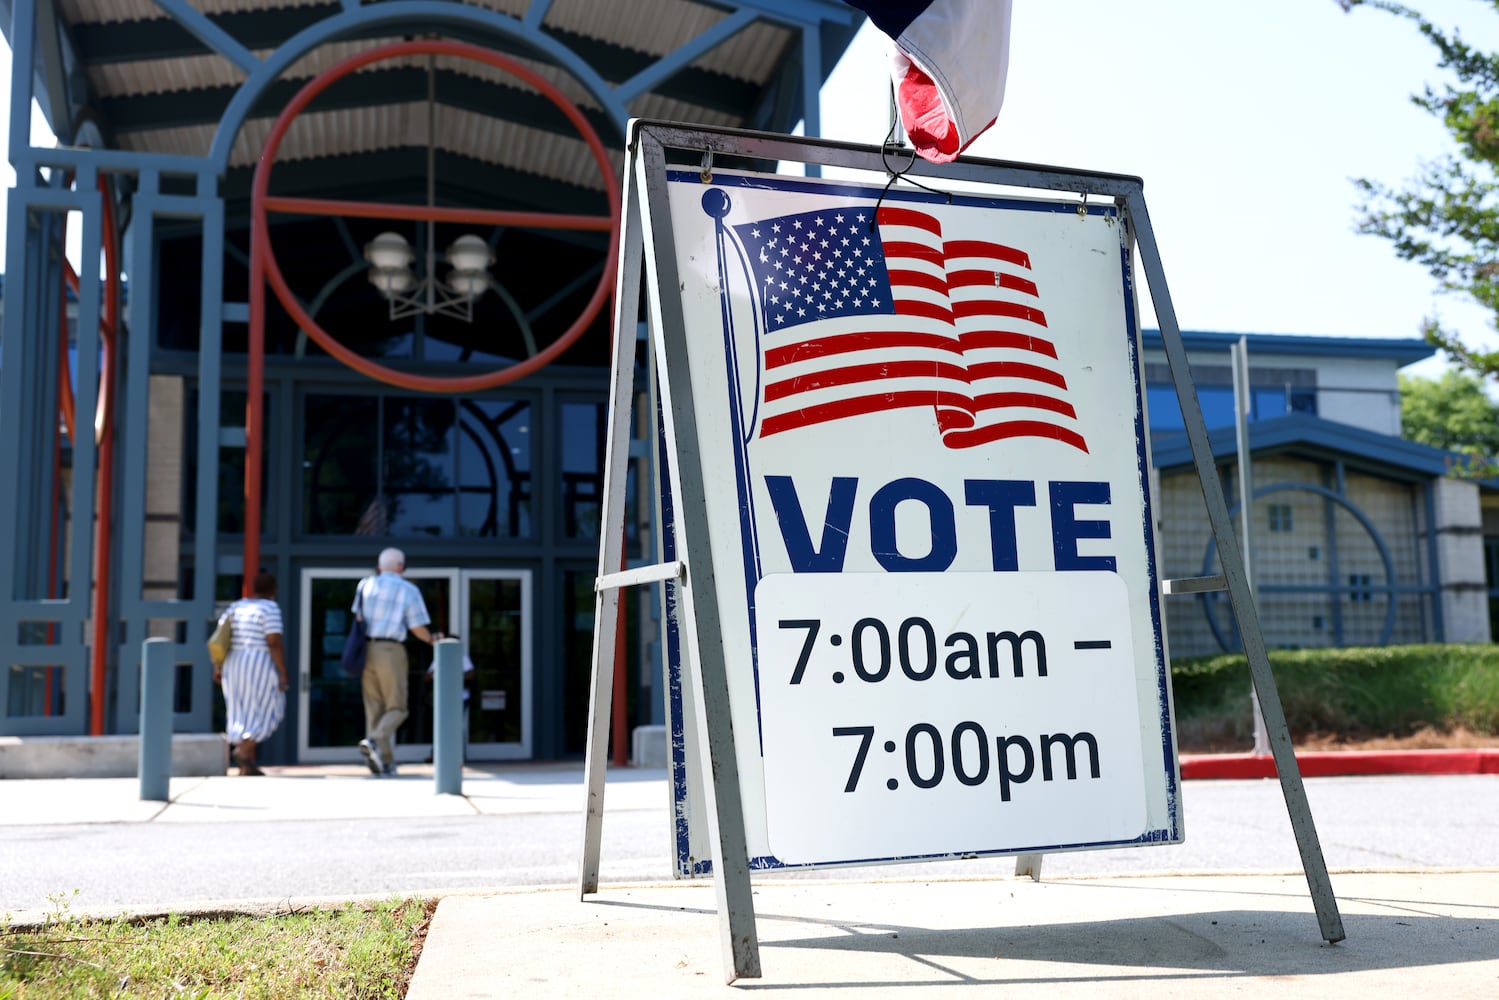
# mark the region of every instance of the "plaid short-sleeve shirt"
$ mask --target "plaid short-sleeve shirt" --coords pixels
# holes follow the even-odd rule
[[[428,625],[430,620],[423,598],[418,588],[398,574],[383,572],[378,575],[361,580],[352,610],[362,615],[369,638],[403,641],[410,627]]]

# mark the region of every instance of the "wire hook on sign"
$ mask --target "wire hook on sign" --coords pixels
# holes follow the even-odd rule
[[[953,202],[951,193],[921,183],[906,175],[916,163],[918,154],[915,149],[895,140],[895,122],[892,121],[889,131],[881,147],[881,159],[888,175],[888,180],[876,202],[874,216],[878,215],[879,208],[892,185],[898,180],[903,178],[910,184],[932,193],[943,195],[949,205]],[[909,153],[909,161],[898,168],[892,161],[892,156],[898,153]],[[871,232],[875,226],[875,217],[870,220]]]

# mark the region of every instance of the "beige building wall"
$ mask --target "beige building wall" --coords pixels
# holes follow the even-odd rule
[[[149,378],[147,477],[142,598],[146,600],[170,600],[179,597],[179,575],[182,519],[185,386],[182,376],[153,375]],[[153,620],[147,630],[150,637],[176,638],[176,621]]]

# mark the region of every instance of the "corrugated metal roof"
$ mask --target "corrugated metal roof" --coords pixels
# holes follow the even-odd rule
[[[56,0],[65,18],[71,24],[104,24],[152,20],[163,17],[163,9],[152,0]],[[305,8],[325,5],[328,0],[189,0],[190,6],[206,14],[215,15],[294,8]]]
[[[116,146],[129,150],[201,156],[209,152],[222,111],[248,74],[222,55],[192,51],[202,45],[152,0],[55,0],[74,36],[101,124]],[[439,77],[436,147],[499,167],[589,189],[601,187],[597,170],[575,130],[560,113],[548,109],[529,86],[504,71],[470,60],[441,57],[434,61]],[[294,162],[426,145],[424,88],[410,71],[427,66],[426,56],[380,62],[339,83],[292,126],[279,151],[279,160]],[[689,67],[628,103],[633,115],[712,125],[742,125],[771,100],[787,60],[799,57],[800,30],[761,19],[692,61]],[[607,81],[625,81],[729,17],[728,8],[691,0],[553,0],[542,25],[554,39],[581,52]],[[337,0],[188,0],[195,9],[216,19],[265,59],[292,33],[345,10]],[[383,36],[337,41],[319,47],[286,68],[282,81],[307,81],[354,54],[411,36],[408,30]],[[568,71],[535,55],[509,54],[603,124],[599,101]],[[278,110],[273,100],[257,107],[234,142],[230,167],[253,165]],[[516,18],[526,13],[531,0],[465,0],[470,5]],[[455,75],[482,85],[470,91],[453,85]],[[604,134],[606,146],[619,136]]]

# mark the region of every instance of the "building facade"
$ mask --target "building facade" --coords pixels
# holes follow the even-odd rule
[[[1433,354],[1425,341],[1269,335],[1243,337],[1249,362],[1248,441],[1250,452],[1249,568],[1267,644],[1273,649],[1430,642],[1487,642],[1490,636],[1480,483],[1451,477],[1451,455],[1401,438],[1397,370]],[[1158,335],[1146,331],[1144,355],[1163,577],[1207,577],[1221,570]],[[1184,337],[1223,487],[1241,531],[1239,463],[1229,351],[1239,335],[1187,332]],[[1173,656],[1201,655],[1239,648],[1225,593],[1167,598],[1168,637]]]
[[[269,763],[351,760],[363,725],[358,686],[338,669],[354,586],[386,545],[402,547],[438,629],[461,636],[477,666],[468,742],[474,759],[564,758],[582,752],[588,706],[610,337],[608,302],[626,121],[633,116],[818,134],[817,90],[863,17],[834,0],[398,0],[0,0],[14,55],[8,152],[19,178],[10,198],[0,357],[0,534],[0,736],[130,734],[137,728],[141,643],[154,636],[173,641],[177,730],[210,733],[223,724],[204,646],[217,612],[261,566],[278,576],[294,682],[287,721],[261,755]],[[1499,514],[1474,484],[1447,478],[1445,454],[1400,440],[1396,369],[1430,355],[1423,342],[1250,335],[1251,565],[1271,646],[1487,640],[1489,601],[1499,600]],[[1163,578],[1212,575],[1216,558],[1158,338],[1143,337]],[[658,610],[649,593],[629,592],[614,735],[662,720]],[[1228,496],[1237,490],[1228,334],[1185,337]],[[652,561],[655,547],[649,380],[641,363],[628,488],[627,558]],[[1235,647],[1232,622],[1219,597],[1168,599],[1168,637],[1176,656]],[[421,759],[432,739],[423,647],[413,647],[412,713],[398,738],[403,759]],[[25,128],[34,96],[59,139],[56,147],[34,147]]]
[[[0,377],[0,464],[16,472],[0,484],[0,661],[6,672],[0,734],[71,736],[135,731],[142,640],[165,636],[176,649],[176,729],[209,733],[222,721],[203,646],[217,612],[259,567],[278,576],[294,683],[286,722],[262,755],[269,762],[345,760],[364,727],[357,684],[336,667],[355,583],[386,545],[402,547],[438,630],[461,635],[477,666],[469,747],[475,759],[554,758],[582,752],[589,683],[614,251],[625,127],[631,116],[818,134],[818,89],[863,18],[833,0],[646,0],[628,5],[591,0],[212,0],[0,0],[0,18],[14,53],[8,150],[19,177],[10,199]],[[660,718],[654,607],[632,594],[616,729]],[[403,759],[420,759],[431,739],[423,647],[413,646],[412,715],[398,738]],[[632,467],[629,557],[650,550],[649,449],[638,444]],[[56,147],[33,146],[26,129],[34,96],[59,140]]]

